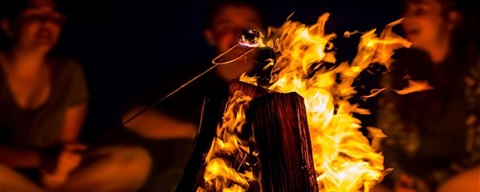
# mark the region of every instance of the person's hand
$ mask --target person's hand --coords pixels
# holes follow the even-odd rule
[[[79,166],[82,158],[81,153],[83,151],[86,149],[86,145],[80,144],[74,143],[76,144],[66,144],[61,151],[58,156],[57,163],[54,172],[51,173],[43,169],[41,170],[42,174],[42,182],[45,187],[50,188],[55,188],[59,186],[64,183],[67,179],[70,172]]]
[[[395,183],[395,187],[394,192],[427,192],[429,191],[427,185],[421,179],[417,178],[404,174],[402,174],[399,178],[399,180]]]

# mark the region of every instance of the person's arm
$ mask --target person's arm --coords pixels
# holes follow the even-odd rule
[[[60,140],[59,138],[60,143],[76,143],[78,139],[79,135],[85,119],[87,108],[87,104],[88,103],[84,102],[83,103],[73,106],[67,109],[64,118],[64,120],[61,133],[60,136]]]
[[[65,109],[59,137],[57,142],[61,148],[56,154],[52,155],[54,159],[50,161],[47,160],[40,170],[42,174],[41,181],[44,187],[49,188],[56,188],[65,182],[68,178],[69,173],[80,165],[82,158],[82,153],[87,147],[87,146],[78,142],[79,135],[83,126],[87,111],[87,104],[89,100],[88,88],[87,87],[83,70],[79,64],[73,63],[65,69],[68,75],[63,76],[68,83],[67,89],[68,95],[66,95],[66,103],[67,108]]]
[[[161,112],[154,109],[149,109],[131,121],[125,124],[125,128],[143,137],[153,139],[171,139],[190,138],[194,138],[197,132],[197,128],[194,124],[182,121],[177,120],[166,115]],[[133,116],[139,111],[143,109],[141,106],[137,106],[128,111],[123,117],[123,121],[130,119]]]
[[[61,131],[58,140],[58,144],[77,143],[80,134],[83,127],[87,112],[87,106],[89,99],[89,92],[86,81],[85,76],[83,69],[80,64],[79,64],[74,61],[66,61],[64,63],[69,65],[65,69],[67,75],[62,76],[65,80],[67,82],[66,87],[68,87],[65,91],[69,93],[66,96],[66,104],[67,108],[65,110],[63,120],[61,127]]]
[[[129,121],[123,125],[126,129],[142,137],[150,139],[172,139],[195,138],[198,128],[196,124],[200,119],[197,117],[198,107],[202,105],[203,99],[202,92],[204,88],[202,79],[198,79],[184,87],[168,98],[145,111],[130,121],[130,119],[138,113],[167,95],[195,76],[199,74],[199,71],[203,71],[204,67],[198,66],[190,70],[186,70],[183,68],[179,70],[174,70],[170,73],[166,75],[158,77],[155,84],[142,94],[131,100],[129,104],[126,106],[122,116],[122,122]]]
[[[79,153],[86,149],[86,145],[78,143],[78,139],[86,114],[87,103],[83,102],[66,109],[64,116],[63,124],[59,139],[59,143],[62,144],[62,149],[51,157],[56,158],[51,162],[46,162],[49,163],[55,162],[49,166],[42,162],[42,170],[41,168],[42,175],[41,179],[44,186],[48,188],[56,188],[66,181],[70,172],[80,165],[82,155]]]

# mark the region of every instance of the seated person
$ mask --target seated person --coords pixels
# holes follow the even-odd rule
[[[141,188],[149,173],[151,161],[149,154],[143,149],[135,147],[123,146],[108,146],[100,148],[88,147],[78,142],[78,136],[81,131],[86,114],[89,95],[82,67],[74,61],[49,55],[60,37],[62,24],[65,20],[65,16],[57,2],[53,0],[12,0],[0,19],[1,28],[7,40],[7,44],[0,49],[0,188],[2,192],[34,191],[135,191]]]
[[[459,2],[448,0],[405,0],[405,19],[402,25],[407,39],[412,42],[411,48],[399,51],[396,57],[396,61],[392,66],[392,71],[383,77],[382,81],[383,87],[400,90],[408,86],[407,79],[427,81],[434,89],[403,95],[399,95],[391,91],[383,92],[379,101],[378,127],[383,129],[387,136],[384,147],[385,165],[394,169],[384,180],[384,184],[390,184],[390,191],[440,191],[444,192],[455,191],[480,191],[480,134],[479,130],[480,108],[480,97],[478,91],[480,87],[480,60],[478,48],[471,44],[474,38],[466,33],[473,25],[467,22],[469,17]]]
[[[159,85],[145,96],[134,102],[124,115],[124,121],[129,121],[124,125],[127,129],[150,141],[155,141],[151,147],[156,158],[155,162],[165,162],[158,164],[160,170],[156,172],[164,179],[158,179],[162,186],[162,191],[173,191],[182,175],[184,167],[193,148],[193,141],[199,126],[202,106],[205,97],[215,101],[222,100],[227,96],[229,82],[234,79],[238,79],[243,73],[262,70],[261,62],[267,58],[257,59],[265,52],[255,49],[244,56],[232,63],[216,67],[155,106],[131,120],[133,116],[146,107],[154,103],[183,84],[212,66],[212,62],[208,61],[191,66],[187,69],[183,68],[160,80]],[[261,13],[256,4],[248,1],[229,0],[216,3],[207,11],[206,24],[204,31],[204,37],[213,49],[212,59],[238,43],[238,39],[243,32],[248,29],[263,29],[263,19]],[[236,58],[250,49],[239,47],[221,57],[218,62],[223,62]],[[271,52],[265,51],[268,57]]]

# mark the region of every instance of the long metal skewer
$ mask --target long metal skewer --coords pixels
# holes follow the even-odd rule
[[[212,60],[212,64],[217,65],[222,65],[229,64],[245,56],[252,51],[255,47],[253,47],[244,53],[235,58],[234,59],[223,62],[217,62],[215,61],[219,59],[223,56],[232,50],[240,45],[241,44],[237,44],[233,46],[225,51],[224,52],[213,59]]]
[[[178,88],[172,91],[163,97],[157,100],[150,105],[147,106],[141,109],[136,113],[129,118],[122,122],[121,127],[113,129],[106,134],[102,137],[93,142],[90,146],[96,145],[110,136],[115,132],[121,128],[123,128],[125,125],[133,120],[150,109],[159,104],[185,87],[204,75],[219,65],[224,65],[232,63],[247,55],[249,53],[254,49],[257,47],[252,47],[244,53],[233,59],[223,62],[216,62],[217,60],[235,48],[239,46],[239,44],[236,44],[219,55],[213,59],[212,58],[212,63],[213,65],[207,69],[186,82],[178,87]]]

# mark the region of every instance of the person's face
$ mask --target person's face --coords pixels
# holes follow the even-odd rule
[[[211,28],[206,30],[205,33],[206,38],[211,45],[215,46],[217,52],[221,53],[238,43],[238,39],[242,32],[248,29],[260,29],[261,25],[260,17],[256,11],[252,8],[247,6],[243,6],[227,5],[220,9],[217,14],[213,19],[212,23]],[[236,49],[232,50],[236,52]]]
[[[47,52],[57,43],[61,30],[61,26],[64,22],[65,16],[56,10],[56,6],[54,0],[30,0],[28,5],[19,15],[16,20],[8,21],[4,28],[14,41],[14,46],[20,47],[26,49]]]
[[[435,43],[440,42],[441,39],[445,38],[449,38],[452,28],[449,22],[442,14],[442,5],[438,1],[434,0],[420,0],[416,1],[412,1],[408,3],[405,12],[405,19],[402,26],[405,33],[407,39],[412,42],[412,47],[423,48],[428,47],[435,46]]]

